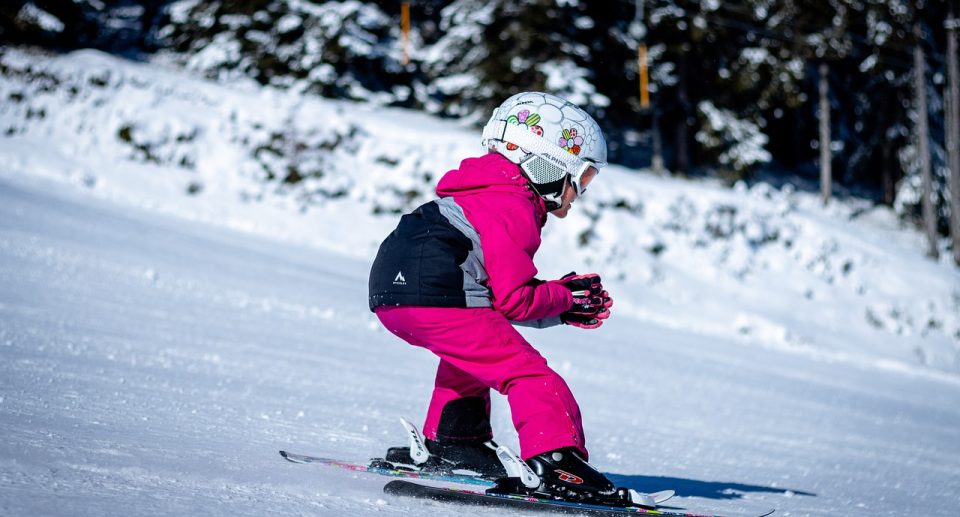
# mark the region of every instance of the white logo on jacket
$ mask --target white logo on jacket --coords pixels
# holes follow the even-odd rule
[[[398,271],[398,272],[393,282],[394,285],[406,285],[406,281],[402,273],[402,271]]]

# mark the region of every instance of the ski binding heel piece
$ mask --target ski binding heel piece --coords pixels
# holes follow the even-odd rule
[[[673,497],[675,493],[673,490],[666,490],[653,493],[642,493],[632,489],[627,489],[626,498],[631,504],[649,508],[655,508],[661,503]]]
[[[429,458],[430,454],[426,447],[424,439],[418,428],[401,416],[400,420],[407,433],[410,447],[410,456],[414,464],[419,466],[425,464]]]
[[[541,479],[519,456],[506,446],[499,446],[497,449],[497,456],[503,465],[509,478],[518,478],[524,487],[530,489],[537,489],[541,484]]]

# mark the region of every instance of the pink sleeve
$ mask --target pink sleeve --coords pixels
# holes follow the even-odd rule
[[[512,210],[487,219],[479,230],[485,266],[489,277],[488,284],[493,296],[493,307],[511,321],[528,321],[554,317],[569,309],[572,303],[572,295],[567,288],[555,282],[546,282],[536,279],[537,270],[533,262],[533,257],[540,244],[540,230],[531,210]]]

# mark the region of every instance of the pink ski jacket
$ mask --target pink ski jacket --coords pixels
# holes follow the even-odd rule
[[[392,305],[459,307],[492,307],[510,320],[540,326],[560,324],[558,315],[572,307],[572,296],[568,289],[555,281],[546,282],[536,279],[537,270],[532,260],[541,243],[541,231],[547,216],[544,202],[531,188],[517,165],[498,154],[492,153],[481,157],[463,160],[459,168],[446,173],[439,182],[436,192],[440,199],[426,204],[401,218],[400,224],[381,245],[370,275],[370,308]]]

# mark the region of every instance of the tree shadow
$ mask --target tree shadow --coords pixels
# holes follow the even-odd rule
[[[604,473],[616,486],[630,488],[643,492],[653,492],[671,489],[676,491],[677,496],[684,497],[697,497],[709,499],[724,500],[741,499],[745,493],[766,493],[786,495],[816,496],[817,494],[810,492],[788,488],[759,486],[733,482],[707,481],[659,476],[628,475]]]

